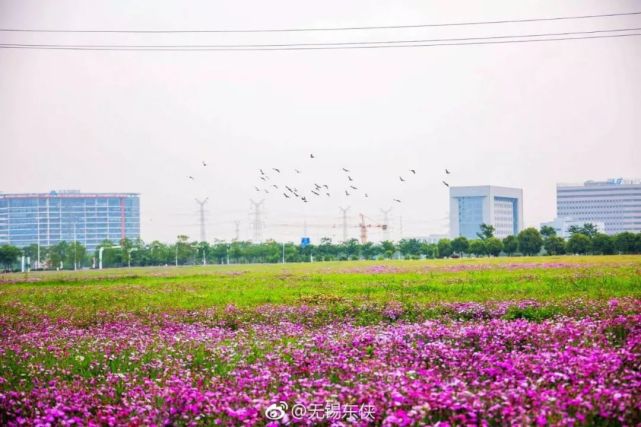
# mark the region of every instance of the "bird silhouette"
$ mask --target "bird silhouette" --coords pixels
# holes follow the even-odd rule
[[[278,189],[278,186],[276,184],[272,184],[273,187],[277,189]]]
[[[345,191],[345,195],[348,196],[351,194],[346,190]]]
[[[445,169],[446,174],[450,174],[450,171],[447,169]]]
[[[297,174],[300,174],[302,172],[300,170],[296,169],[294,169]]]
[[[344,168],[341,169],[345,172],[349,172],[348,173],[350,172],[348,169]]]
[[[315,158],[314,154],[310,154],[310,158],[314,159]]]
[[[202,161],[202,164],[205,168],[207,165],[208,164],[204,161]]]
[[[401,203],[401,200],[397,199],[394,199],[392,200],[398,203]]]
[[[324,184],[323,187],[327,189],[329,189],[328,185]]]
[[[261,174],[261,175],[265,175],[264,171],[261,169],[259,169],[259,170]]]
[[[268,194],[269,194],[269,191],[266,189],[264,189],[264,192]]]
[[[266,180],[265,176],[261,176],[260,178],[262,181],[266,181]]]
[[[445,186],[449,187],[449,184],[447,182],[443,181],[442,182]]]
[[[354,190],[358,190],[358,188],[352,185],[349,187],[352,188]]]
[[[259,188],[255,186],[256,187],[254,187],[256,191],[260,191],[260,189]]]
[[[280,173],[280,170],[277,168],[272,168],[272,170],[277,171],[275,172]]]
[[[350,176],[348,176],[348,180],[351,181],[353,181],[353,178]]]
[[[399,176],[399,178],[401,182],[405,182],[406,181],[403,177]]]
[[[305,196],[302,196],[301,199],[303,201],[306,203],[307,203],[307,200]]]
[[[285,193],[283,193],[284,197],[289,199],[291,197]]]
[[[317,196],[321,195],[315,191],[312,190],[311,192]]]
[[[193,176],[189,176],[187,177],[191,180],[194,180],[194,177]]]
[[[368,194],[366,193],[365,192],[364,197],[368,198]]]
[[[329,197],[330,197],[330,193],[328,192],[325,194]]]
[[[412,174],[416,174],[416,171],[414,169],[410,169],[410,172],[412,172]]]

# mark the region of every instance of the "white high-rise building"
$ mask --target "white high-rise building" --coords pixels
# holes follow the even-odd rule
[[[523,229],[523,193],[521,189],[495,186],[476,186],[450,187],[450,234],[452,238],[463,236],[469,239],[476,239],[481,224],[488,224],[495,227],[495,237],[503,238],[509,235],[516,235]]]
[[[587,181],[583,184],[557,184],[557,217],[563,218],[568,217],[575,221],[582,223],[603,223],[607,234],[614,234],[626,231],[635,232],[641,232],[641,180],[626,180],[619,178],[602,181]]]

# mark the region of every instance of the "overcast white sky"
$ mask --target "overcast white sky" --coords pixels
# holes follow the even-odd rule
[[[341,239],[338,206],[350,206],[351,235],[357,237],[356,214],[364,213],[372,224],[382,221],[379,209],[394,206],[392,237],[398,237],[400,216],[406,237],[447,232],[448,190],[441,184],[446,166],[453,172],[447,179],[453,185],[494,185],[523,187],[525,223],[534,226],[555,216],[555,183],[614,177],[640,177],[641,166],[641,37],[501,45],[390,49],[270,52],[114,52],[0,49],[0,192],[36,192],[62,189],[141,192],[143,239],[173,241],[180,232],[198,238],[196,197],[207,198],[208,239],[234,237],[234,220],[240,220],[240,238],[250,239],[249,199],[265,199],[265,237],[299,239],[306,218],[312,239],[327,236]],[[614,13],[641,10],[641,1],[334,1],[138,1],[0,0],[0,27],[64,29],[219,29],[394,25]],[[336,41],[460,37],[641,27],[641,16],[593,20],[363,32],[240,34],[41,34],[0,32],[1,43],[113,44],[250,43]],[[282,176],[269,172],[275,182],[309,190],[312,182],[329,184],[333,196],[304,203],[274,194],[255,193],[259,168],[268,169],[280,167]],[[347,183],[341,167],[350,168],[359,191],[349,197],[341,196]]]

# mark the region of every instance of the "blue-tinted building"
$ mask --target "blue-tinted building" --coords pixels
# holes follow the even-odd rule
[[[140,206],[139,195],[135,193],[81,193],[77,191],[53,191],[48,193],[0,194],[0,245],[7,244],[23,247],[35,244],[46,247],[65,241],[70,242],[77,241],[92,251],[104,240],[119,241],[124,238],[135,239],[140,238]]]
[[[523,195],[521,189],[495,186],[469,186],[465,187],[450,187],[450,234],[452,238],[463,236],[469,239],[476,239],[482,223],[495,226],[495,237],[503,238],[509,235],[516,235],[523,229]]]
[[[605,234],[615,234],[623,232],[641,232],[641,180],[634,180],[618,178],[604,181],[587,181],[582,184],[557,184],[557,217],[568,218],[580,224],[589,223],[598,224],[603,222]]]

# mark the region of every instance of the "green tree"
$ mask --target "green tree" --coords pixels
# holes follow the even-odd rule
[[[68,253],[69,249],[69,245],[66,241],[62,241],[58,243],[49,247],[49,262],[53,268],[64,268],[64,261],[69,259]]]
[[[19,257],[20,257],[21,253],[20,249],[14,246],[10,245],[2,245],[0,248],[0,264],[6,269],[12,269],[14,264],[17,262]]]
[[[503,249],[506,254],[511,255],[512,255],[518,251],[518,240],[515,236],[511,235],[509,235],[504,238],[502,242],[503,244]]]
[[[523,254],[528,255],[535,255],[539,253],[543,244],[543,241],[541,235],[537,229],[531,227],[523,230],[518,234],[519,249]]]
[[[547,238],[554,237],[557,235],[556,231],[553,227],[545,225],[541,227],[540,232],[540,233],[544,239]]]
[[[482,256],[486,254],[487,252],[485,241],[480,239],[476,239],[478,240],[472,240],[469,245],[469,251],[476,256]]]
[[[86,248],[79,242],[76,241],[69,244],[67,248],[63,262],[71,268],[82,268],[85,264],[86,253]]]
[[[567,243],[567,252],[574,254],[584,254],[588,253],[591,249],[591,242],[590,238],[586,235],[578,232],[571,235]]]
[[[467,238],[463,236],[459,236],[451,241],[452,252],[462,255],[468,251],[469,246],[469,242]]]
[[[383,253],[386,259],[391,259],[396,251],[396,246],[393,242],[388,240],[389,241],[385,241],[381,242]]]
[[[503,249],[503,244],[501,240],[495,237],[492,237],[485,240],[485,245],[487,254],[493,256],[498,256],[501,252]]]
[[[432,243],[427,243],[425,242],[421,244],[421,253],[427,258],[432,259],[436,257],[438,252],[438,248],[436,244]]]
[[[448,239],[440,239],[437,245],[438,251],[438,256],[441,258],[448,257],[452,255],[452,248],[451,241]]]
[[[177,260],[178,264],[183,265],[187,264],[188,261],[192,260],[195,252],[193,247],[188,241],[188,236],[184,235],[178,235],[177,240],[174,246],[174,253],[175,261]]]
[[[635,252],[636,242],[636,237],[633,233],[629,232],[622,232],[614,236],[614,246],[617,251],[624,254],[631,254]]]
[[[419,258],[421,251],[421,247],[420,243],[417,239],[411,238],[413,239],[402,239],[399,243],[399,250],[403,257],[410,258]]]
[[[614,242],[612,238],[608,235],[603,233],[598,233],[592,238],[591,245],[591,249],[594,254],[610,255],[614,253]]]
[[[495,227],[491,225],[487,224],[481,224],[480,227],[480,232],[476,233],[480,240],[485,240],[494,237]]]
[[[554,236],[545,237],[543,245],[546,251],[550,255],[559,255],[565,253],[565,240],[562,238],[554,235]]]

